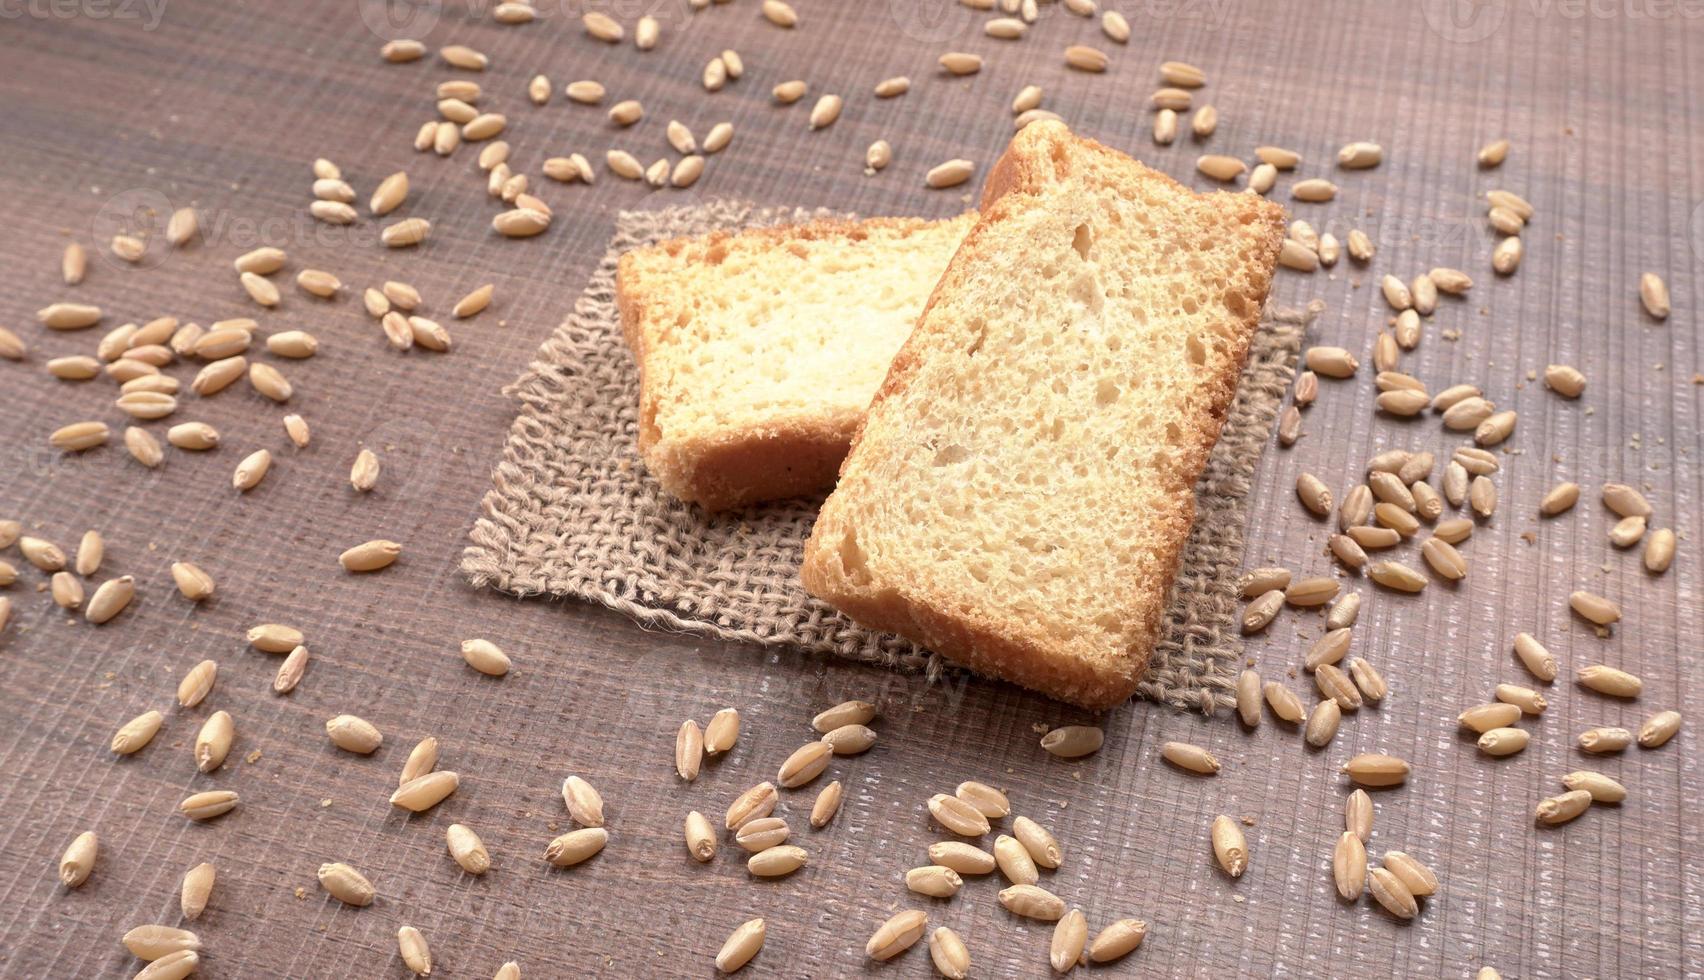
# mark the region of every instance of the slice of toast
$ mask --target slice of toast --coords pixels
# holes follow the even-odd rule
[[[628,252],[619,261],[617,289],[623,332],[640,368],[639,445],[645,464],[671,495],[715,511],[830,489],[865,410],[952,255],[976,219],[973,212],[948,220],[881,218],[853,222],[833,220],[674,240]]]
[[[971,668],[1089,708],[1107,708],[1131,696],[1159,633],[1177,563],[1194,517],[1194,488],[1220,430],[1266,299],[1283,233],[1283,209],[1252,193],[1196,193],[1112,149],[1075,136],[1057,122],[1037,122],[1018,132],[990,175],[982,199],[982,217],[951,262],[877,395],[807,545],[802,575],[806,588],[866,626],[897,633]]]

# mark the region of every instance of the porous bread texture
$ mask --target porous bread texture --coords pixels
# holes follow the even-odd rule
[[[1113,150],[1073,135],[1059,123],[1039,122],[1019,132],[987,180],[980,220],[960,248],[880,389],[807,545],[802,575],[806,589],[869,627],[897,633],[966,666],[1091,709],[1111,707],[1132,695],[1160,631],[1176,566],[1194,517],[1193,490],[1220,429],[1266,299],[1283,232],[1283,210],[1255,194],[1197,193]]]
[[[954,219],[879,218],[853,222],[835,220],[673,240],[625,253],[618,267],[617,294],[623,332],[640,368],[639,447],[646,465],[670,495],[715,511],[831,488],[864,412],[955,250],[976,219],[973,211]]]

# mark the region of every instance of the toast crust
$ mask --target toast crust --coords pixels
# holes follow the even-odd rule
[[[1171,448],[1179,464],[1166,472],[1171,481],[1158,489],[1160,503],[1147,515],[1160,541],[1148,580],[1129,583],[1132,600],[1127,609],[1127,648],[1120,657],[1098,656],[1040,628],[965,602],[947,606],[912,580],[882,580],[865,565],[838,491],[828,501],[807,545],[802,574],[805,588],[866,626],[899,634],[978,672],[1000,677],[1068,702],[1099,710],[1124,702],[1134,691],[1161,630],[1178,561],[1194,519],[1194,489],[1227,414],[1270,283],[1284,228],[1283,209],[1255,195],[1198,195],[1171,179],[1090,140],[1074,137],[1059,123],[1041,122],[1022,129],[992,170],[982,197],[982,218],[966,238],[931,297],[916,330],[895,359],[841,469],[843,477],[858,467],[879,465],[880,445],[864,443],[872,422],[885,405],[902,397],[917,381],[930,349],[929,336],[953,330],[953,324],[935,324],[930,317],[943,298],[971,288],[977,267],[1000,260],[988,243],[993,228],[1036,205],[1036,198],[1078,169],[1097,160],[1133,170],[1134,179],[1151,181],[1195,207],[1212,207],[1223,219],[1248,225],[1256,242],[1250,277],[1259,301],[1240,310],[1222,370],[1198,383],[1203,398]]]
[[[652,359],[666,344],[667,327],[681,312],[670,291],[683,268],[715,266],[734,249],[779,250],[817,243],[856,244],[877,237],[899,238],[944,224],[942,220],[904,217],[881,217],[861,220],[821,219],[802,224],[735,231],[717,230],[701,236],[672,239],[626,252],[618,263],[616,296],[623,336],[640,369],[639,448],[647,467],[670,495],[713,512],[830,489],[862,419],[862,410],[802,405],[796,410],[778,410],[758,424],[719,427],[711,431],[670,432],[659,421],[659,406],[671,395]],[[972,213],[945,220],[969,227]]]

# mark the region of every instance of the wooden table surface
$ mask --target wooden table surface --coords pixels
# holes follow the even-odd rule
[[[994,880],[971,880],[951,903],[908,896],[900,879],[938,836],[922,804],[966,778],[996,783],[1062,841],[1068,860],[1042,882],[1100,926],[1120,916],[1149,921],[1147,945],[1108,975],[1348,975],[1661,977],[1704,974],[1704,824],[1695,728],[1703,713],[1698,273],[1704,255],[1704,20],[1690,3],[1244,4],[1218,0],[1116,1],[1133,28],[1126,46],[1052,4],[1021,42],[984,37],[981,14],[946,0],[800,4],[797,29],[770,26],[750,0],[690,12],[684,0],[608,4],[627,27],[649,9],[663,25],[655,51],[596,43],[579,28],[580,5],[543,3],[537,23],[500,27],[482,4],[383,3],[75,0],[0,6],[0,191],[6,203],[0,319],[31,347],[24,363],[0,363],[0,514],[71,550],[87,528],[106,535],[105,576],[136,575],[136,604],[101,628],[59,611],[13,547],[12,622],[0,631],[0,975],[121,977],[141,967],[117,942],[131,925],[179,922],[179,876],[203,860],[219,868],[211,908],[197,923],[207,977],[403,976],[395,929],[422,928],[442,976],[486,977],[512,957],[528,977],[709,975],[723,937],[753,915],[770,924],[751,976],[929,975],[922,947],[883,967],[864,959],[863,942],[888,914],[915,906],[964,935],[979,975],[1043,975],[1051,929],[1000,909]],[[1328,304],[1313,338],[1367,355],[1386,315],[1376,277],[1457,265],[1478,280],[1466,301],[1446,299],[1403,366],[1433,388],[1472,381],[1521,416],[1498,478],[1503,505],[1466,545],[1469,579],[1410,599],[1370,587],[1354,643],[1391,681],[1390,700],[1351,718],[1323,752],[1269,719],[1256,730],[1139,702],[1104,715],[1107,747],[1079,763],[1044,756],[1038,731],[1095,718],[999,684],[958,679],[941,686],[856,665],[639,631],[620,616],[574,603],[519,601],[468,587],[456,565],[514,409],[500,393],[565,313],[621,211],[727,197],[873,213],[952,214],[965,197],[924,188],[924,171],[957,156],[987,167],[1010,136],[1009,100],[1031,81],[1074,127],[1203,188],[1193,158],[1279,143],[1343,188],[1335,202],[1293,209],[1339,237],[1360,226],[1379,244],[1371,267],[1279,276],[1277,302]],[[50,450],[49,431],[87,417],[122,426],[111,381],[55,381],[44,360],[91,350],[104,328],[165,314],[199,322],[258,314],[264,330],[310,329],[323,345],[313,360],[281,363],[297,389],[286,410],[240,385],[173,416],[217,425],[224,444],[145,471],[115,444],[76,456]],[[689,808],[715,816],[808,737],[811,713],[848,696],[882,703],[875,750],[834,764],[847,803],[828,830],[804,828],[812,791],[786,792],[783,805],[811,864],[778,883],[749,879],[730,840],[709,867],[688,860],[679,828]],[[1431,422],[1375,417],[1369,366],[1354,383],[1327,383],[1297,446],[1262,458],[1247,559],[1324,573],[1327,526],[1296,507],[1290,486],[1303,468],[1342,489],[1379,448],[1449,450],[1460,441]],[[1335,896],[1328,867],[1348,787],[1337,766],[1368,750],[1412,760],[1407,786],[1377,793],[1371,854],[1403,849],[1434,867],[1444,884],[1411,924]],[[439,79],[477,76],[556,224],[529,242],[498,239],[471,146],[447,160],[411,150]],[[591,188],[539,180],[543,157],[626,147],[648,164],[670,119],[737,130],[692,189],[653,191],[603,171]],[[1564,665],[1525,753],[1492,762],[1453,721],[1500,682],[1531,683],[1509,650],[1518,629],[1540,635]],[[363,200],[383,175],[407,167],[414,189],[402,215],[430,217],[432,238],[413,251],[383,250],[369,218],[340,229],[307,218],[312,159],[337,160]],[[1155,147],[1147,101],[1163,59],[1203,65],[1221,122],[1210,140]],[[391,278],[414,283],[455,334],[453,353],[393,352],[360,309],[358,290]],[[1608,543],[1602,481],[1637,483],[1681,539],[1674,568],[1660,578]],[[556,871],[539,855],[568,825],[558,787],[569,772],[587,777],[608,800],[610,846],[587,866]],[[463,783],[451,800],[416,818],[386,805],[408,747],[430,733]],[[739,746],[688,786],[671,771],[675,728],[730,704],[746,719]],[[1577,732],[1673,707],[1693,725],[1663,749],[1592,759],[1573,747]],[[1631,797],[1555,830],[1533,826],[1533,805],[1588,766],[1623,779]],[[1482,193],[1502,185],[1536,205],[1519,274],[1493,277]],[[105,245],[120,227],[153,229],[185,204],[201,209],[203,242],[126,266]],[[314,661],[293,695],[270,693],[276,658],[247,649],[242,633],[260,621],[301,625]],[[1321,623],[1292,611],[1247,650],[1263,673],[1306,691],[1299,656]],[[431,44],[468,43],[492,57],[483,75],[378,59],[388,23]],[[255,314],[228,264],[261,243],[288,250],[282,307]],[[202,717],[221,707],[236,716],[237,745],[223,770],[198,775],[189,750]],[[1252,865],[1234,882],[1213,868],[1207,826],[1219,812],[1247,819]],[[630,131],[560,96],[571,79],[594,77],[647,111]],[[344,908],[316,886],[315,868],[338,859],[364,870],[380,897],[367,909]],[[1573,668],[1596,661],[1642,674],[1646,693],[1624,704],[1570,684]],[[342,711],[370,718],[386,736],[370,759],[331,748],[321,725]],[[376,577],[343,575],[336,554],[374,536],[403,542],[404,560]],[[461,874],[443,848],[450,822],[477,828],[496,859],[483,878]],[[100,303],[108,316],[93,332],[46,332],[33,311],[59,299]],[[75,835],[100,834],[99,866],[79,890],[59,886],[56,860]],[[1208,745],[1226,764],[1212,779],[1184,775],[1156,758],[1168,738]],[[106,749],[120,722],[153,707],[168,719],[152,746],[124,759]],[[468,635],[491,637],[517,661],[502,681],[473,674],[456,653]],[[1616,598],[1627,617],[1603,638],[1567,610],[1576,587]],[[177,814],[180,798],[213,787],[241,793],[238,810],[204,826]],[[202,658],[220,661],[218,688],[198,709],[175,707],[176,681]],[[219,581],[215,599],[195,607],[174,592],[169,562],[197,561]],[[1583,399],[1564,402],[1531,379],[1551,362],[1576,363],[1591,379]],[[1634,284],[1645,269],[1666,277],[1676,312],[1662,324],[1640,312]],[[1367,173],[1330,167],[1337,146],[1355,138],[1381,141],[1387,160]],[[229,486],[236,460],[262,446],[278,457],[271,476],[247,495]],[[305,266],[333,270],[347,285],[335,303],[306,297],[288,279]],[[724,47],[742,53],[746,77],[707,95],[698,73]],[[1588,488],[1573,513],[1541,523],[1535,501],[1562,478]],[[361,445],[384,460],[378,489],[356,495],[346,475]],[[1104,76],[1067,71],[1060,52],[1074,42],[1110,51]],[[450,322],[453,299],[491,281],[498,299],[479,319]],[[95,253],[81,286],[60,282],[59,251],[74,239]],[[834,127],[808,132],[809,100],[832,91],[847,99]],[[945,78],[934,59],[948,49],[983,53],[980,75]],[[1474,149],[1499,136],[1515,147],[1500,171],[1477,171]],[[308,418],[313,444],[291,449],[278,421],[287,409]],[[768,91],[791,77],[810,80],[807,102],[778,108]],[[882,137],[895,149],[887,172],[863,175],[863,148]],[[542,71],[557,89],[548,106],[528,104],[525,83]],[[874,100],[876,80],[910,75],[906,97]]]

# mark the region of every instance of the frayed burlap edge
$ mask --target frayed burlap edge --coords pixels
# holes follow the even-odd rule
[[[542,346],[532,364],[505,392],[521,404],[461,564],[471,582],[520,596],[547,595],[594,601],[624,613],[645,627],[827,653],[937,677],[946,666],[939,658],[900,638],[864,629],[803,591],[797,569],[821,498],[784,501],[730,514],[708,515],[668,497],[645,471],[636,451],[638,372],[622,340],[614,289],[617,260],[625,250],[673,237],[828,216],[826,212],[758,208],[746,203],[722,201],[693,207],[620,214],[610,245],[571,314]],[[1183,553],[1165,632],[1139,691],[1154,700],[1207,712],[1230,702],[1242,650],[1236,619],[1235,589],[1251,478],[1295,368],[1306,324],[1318,313],[1317,304],[1304,312],[1270,312],[1253,345],[1232,407],[1198,488],[1197,521]]]

